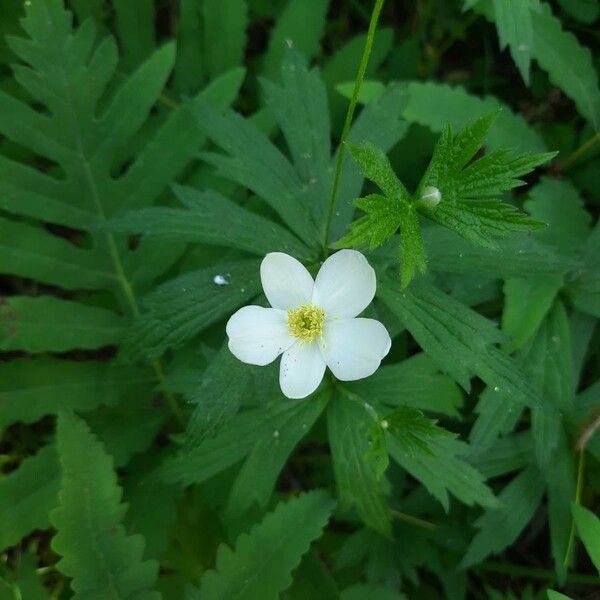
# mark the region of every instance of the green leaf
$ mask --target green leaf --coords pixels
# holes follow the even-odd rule
[[[409,101],[404,111],[404,118],[411,122],[415,122],[428,127],[436,132],[440,132],[449,125],[457,130],[465,126],[473,120],[494,113],[498,115],[487,136],[486,146],[488,150],[500,150],[513,149],[520,152],[543,152],[546,148],[541,136],[528,124],[522,116],[513,113],[511,109],[492,96],[481,98],[470,94],[461,87],[452,87],[448,85],[431,82],[411,82],[408,87]]]
[[[360,165],[365,177],[377,184],[386,196],[372,195],[355,201],[356,206],[365,212],[366,216],[353,223],[349,232],[333,246],[339,248],[351,246],[361,248],[375,249],[392,236],[399,228],[401,232],[401,286],[406,287],[418,272],[423,273],[427,269],[421,233],[421,228],[415,207],[411,203],[409,194],[394,172],[385,154],[372,144],[366,143],[359,147],[349,144],[349,148],[354,158]]]
[[[528,353],[527,369],[530,374],[530,379],[539,390],[544,400],[543,405],[532,408],[532,430],[535,452],[540,469],[544,474],[552,472],[556,459],[555,455],[560,438],[562,413],[569,413],[572,409],[575,390],[569,321],[564,306],[558,301],[539,331]]]
[[[124,210],[151,205],[188,163],[205,140],[190,109],[194,103],[211,101],[209,92],[201,93],[165,115],[160,114],[149,127],[148,119],[170,75],[175,58],[174,45],[167,44],[145,57],[153,45],[153,2],[146,2],[132,11],[130,3],[120,1],[117,9],[120,26],[127,37],[126,61],[131,67],[144,59],[131,75],[116,84],[117,46],[110,36],[97,42],[92,19],[85,21],[79,28],[73,29],[71,15],[59,0],[41,0],[27,4],[23,27],[28,37],[10,38],[11,48],[22,62],[14,65],[15,78],[37,109],[5,92],[0,91],[0,134],[58,167],[43,173],[9,158],[1,159],[0,206],[7,211],[84,231],[72,242],[33,226],[2,221],[0,225],[1,252],[0,269],[6,273],[27,277],[69,289],[108,289],[120,296],[129,294],[139,267],[139,255],[98,227]],[[231,100],[224,96],[218,101],[221,106]],[[139,132],[141,144],[134,138]]]
[[[226,508],[226,513],[229,519],[237,518],[249,509],[255,504],[260,508],[265,508],[274,490],[278,478],[295,447],[309,432],[329,401],[329,393],[323,393],[303,402],[299,411],[294,411],[288,420],[282,422],[278,429],[274,430],[270,438],[264,437],[259,440],[246,459],[231,489]]]
[[[506,280],[504,284],[504,304],[502,316],[502,330],[511,337],[512,343],[507,346],[507,351],[511,352],[523,346],[530,338],[534,336],[544,318],[552,306],[554,300],[563,284],[563,277],[555,275],[540,277],[531,276],[527,278]]]
[[[179,0],[179,17],[177,25],[177,54],[174,69],[173,86],[176,91],[182,94],[196,93],[204,81],[205,73],[202,22],[202,4],[196,0]]]
[[[247,11],[246,0],[230,0],[225,3],[220,0],[205,0],[201,3],[204,28],[203,42],[205,67],[208,75],[211,78],[241,64],[246,43]]]
[[[102,405],[114,405],[124,396],[132,392],[140,394],[151,386],[156,379],[151,371],[143,368],[118,366],[110,363],[97,361],[71,361],[46,358],[21,359],[0,363],[0,430],[16,422],[32,423],[49,414],[56,414],[60,411],[71,408],[78,411],[88,411]]]
[[[520,470],[532,463],[533,445],[530,431],[520,432],[521,433],[510,434],[496,439],[493,443],[486,446],[472,445],[468,457],[468,461],[487,478],[497,477],[513,471]]]
[[[212,267],[184,274],[161,285],[143,300],[143,311],[141,317],[135,322],[122,347],[122,356],[125,361],[142,357],[151,358],[158,357],[169,348],[178,347],[192,338],[205,328],[222,318],[229,315],[240,305],[246,302],[258,294],[260,290],[258,260],[242,260],[235,262],[218,264]]]
[[[10,296],[0,306],[0,350],[9,351],[22,350],[30,353],[49,352],[63,352],[75,349],[96,349],[111,345],[118,344],[125,330],[126,322],[115,313],[106,309],[48,296],[29,297],[23,296]]]
[[[547,594],[548,600],[572,600],[570,597],[564,594],[557,592],[553,590],[547,590]]]
[[[289,586],[292,580],[291,573],[300,562],[301,557],[309,548],[311,542],[319,537],[332,512],[334,504],[330,496],[321,491],[313,491],[281,503],[247,534],[243,534],[236,540],[235,551],[222,544],[217,551],[216,569],[205,573],[202,580],[200,597],[204,600],[221,600],[225,598],[236,598],[240,600],[276,600],[281,592]]]
[[[428,418],[419,410],[406,406],[398,406],[392,413],[385,415],[378,425],[391,435],[394,439],[400,451],[407,454],[431,453],[429,446],[430,441],[437,436],[446,435],[450,433],[437,425],[437,422]]]
[[[468,445],[450,436],[443,436],[437,435],[429,437],[427,444],[427,451],[415,452],[406,452],[400,444],[392,437],[388,439],[390,456],[415,478],[421,482],[425,487],[442,505],[445,511],[449,511],[449,492],[466,505],[478,504],[482,506],[495,506],[497,502],[491,491],[484,482],[484,477],[463,459],[468,455]]]
[[[326,218],[327,206],[332,184],[332,172],[329,168],[331,157],[331,150],[329,113],[325,86],[317,70],[309,70],[306,59],[294,49],[287,49],[281,67],[281,86],[274,84],[267,80],[261,80],[267,106],[272,112],[285,138],[296,171],[303,184],[303,191],[315,221],[320,224]]]
[[[399,291],[386,280],[379,285],[377,293],[394,314],[400,319],[423,349],[438,366],[468,390],[470,378],[474,373],[489,385],[507,392],[518,402],[534,406],[541,403],[539,395],[512,359],[492,345],[504,337],[491,322],[431,285],[412,286],[411,290]],[[439,315],[444,315],[444,321],[439,319]]]
[[[199,126],[205,131],[209,138],[224,150],[227,154],[203,153],[202,158],[207,162],[217,167],[217,174],[249,189],[260,197],[276,211],[284,222],[301,240],[310,245],[315,243],[319,238],[317,227],[310,215],[309,208],[300,201],[303,197],[303,183],[287,159],[253,123],[232,111],[223,112],[215,110],[208,102],[196,106],[194,112]]]
[[[566,434],[560,429],[551,467],[546,469],[543,474],[547,485],[548,519],[552,555],[559,583],[565,584],[569,564],[565,559],[568,553],[572,521],[571,510],[571,503],[576,494],[576,480],[574,458]]]
[[[371,583],[369,584],[356,584],[343,590],[341,596],[341,600],[363,600],[368,597],[371,600],[406,600],[406,596],[391,588]]]
[[[573,34],[564,30],[560,20],[552,14],[552,10],[548,4],[542,2],[540,10],[536,12],[533,21],[534,47],[534,57],[541,67],[547,71],[551,82],[559,87],[567,96],[573,100],[578,110],[593,126],[597,131],[600,126],[600,90],[598,86],[598,76],[592,60],[592,54],[589,49],[581,45]]]
[[[462,561],[461,566],[467,567],[482,561],[487,555],[499,553],[514,542],[533,516],[542,498],[544,490],[544,482],[535,467],[529,467],[516,476],[502,491],[498,497],[500,505],[489,509],[475,522],[479,530],[470,545]]]
[[[373,422],[372,417],[359,401],[343,396],[336,396],[329,405],[327,419],[330,444],[337,490],[341,508],[345,510],[355,509],[365,524],[387,537],[391,537],[390,511],[387,500],[387,486],[385,481],[377,477],[377,470],[374,463],[366,458],[370,449],[368,433]]]
[[[281,430],[284,425],[300,415],[306,415],[308,403],[313,402],[313,397],[307,400],[283,402],[279,399],[260,407],[243,410],[228,421],[214,437],[206,438],[198,445],[182,451],[177,455],[167,460],[157,471],[156,476],[166,483],[178,483],[182,485],[188,485],[192,483],[201,483],[229,467],[238,463],[253,450],[257,444],[272,444],[276,438],[273,433]]]
[[[600,519],[589,510],[582,506],[578,505],[573,505],[572,510],[579,537],[582,541],[589,556],[596,568],[600,571]]]
[[[372,144],[382,152],[387,152],[402,138],[408,129],[408,123],[402,119],[402,113],[407,101],[406,85],[391,84],[377,101],[371,103],[364,108],[356,119],[349,132],[347,142],[356,146],[367,144]],[[360,166],[356,161],[345,160],[340,179],[337,198],[335,203],[330,236],[328,242],[330,243],[342,236],[352,219],[354,212],[354,200],[360,195],[364,180]],[[333,173],[336,154],[332,158],[331,168]]]
[[[596,0],[557,0],[562,9],[571,16],[583,23],[590,24],[594,22],[600,14],[600,3]]]
[[[287,4],[278,19],[273,29],[263,64],[263,74],[270,79],[275,79],[279,69],[285,51],[288,46],[293,46],[309,59],[314,57],[320,51],[320,41],[325,29],[329,0],[314,0],[309,3],[302,0],[288,0]]]
[[[461,392],[454,382],[447,376],[440,373],[433,362],[423,352],[397,363],[380,367],[377,372],[367,379],[350,383],[349,388],[360,396],[377,398],[378,402],[391,406],[396,406],[403,404],[422,410],[459,418],[458,409],[462,406],[463,400]]]
[[[496,199],[501,193],[522,184],[518,177],[527,173],[553,156],[549,153],[514,156],[504,151],[496,151],[477,160],[473,160],[496,116],[492,114],[477,120],[454,135],[450,127],[445,128],[436,146],[432,159],[419,185],[416,196],[419,200],[417,205],[421,213],[440,224],[451,229],[468,240],[481,245],[495,247],[494,238],[507,236],[515,232],[540,228],[543,224],[533,220],[513,206]],[[432,188],[436,189],[441,201],[433,205],[423,200],[424,194]]]
[[[128,213],[110,223],[110,231],[129,233],[139,233],[174,242],[186,242],[201,243],[238,249],[261,256],[273,251],[280,251],[288,253],[302,260],[309,260],[312,256],[307,247],[285,228],[236,204],[227,198],[213,191],[200,191],[189,187],[175,186],[174,190],[179,199],[186,205],[187,209],[160,207],[150,208]],[[223,229],[223,223],[227,223],[227,227]]]
[[[0,516],[2,523],[0,530],[0,550],[15,545],[25,536],[37,529],[46,529],[50,527],[49,513],[58,504],[58,493],[60,485],[58,464],[55,445],[51,444],[41,449],[36,455],[26,458],[21,464],[18,469],[0,478]]]
[[[579,310],[595,317],[600,318],[600,224],[598,222],[582,247],[582,259],[583,265],[580,270],[576,273],[573,281],[569,284],[568,293],[573,303]]]
[[[116,406],[103,406],[86,416],[86,421],[92,430],[107,449],[116,467],[121,467],[127,464],[133,455],[144,452],[151,446],[164,423],[167,418],[167,414],[163,406],[155,404],[150,396],[137,393]]]
[[[191,450],[199,445],[204,439],[214,436],[222,427],[226,423],[237,414],[244,398],[248,395],[252,395],[250,391],[253,380],[254,370],[250,366],[243,363],[231,354],[227,344],[224,344],[219,352],[199,377],[193,393],[189,394],[187,398],[195,407],[190,418],[186,432],[186,449]]]
[[[137,66],[151,54],[155,47],[154,32],[154,4],[152,0],[139,0],[135,5],[127,0],[115,0],[114,5],[116,17],[116,27],[123,53],[123,66],[128,71]]]
[[[66,289],[116,289],[118,282],[104,257],[95,250],[79,249],[65,239],[50,234],[39,227],[0,218],[0,273],[33,279],[43,283],[59,286]]]
[[[508,238],[495,240],[496,249],[472,245],[453,231],[439,227],[428,227],[423,230],[426,251],[429,258],[429,266],[432,271],[466,274],[478,274],[493,277],[508,278],[554,275],[562,275],[571,269],[577,268],[578,264],[575,260],[564,256],[551,246],[541,244],[531,235],[517,234]],[[535,237],[538,238],[540,232],[536,232]]]
[[[531,0],[518,0],[514,2],[507,0],[493,0],[494,12],[494,17],[502,50],[508,45],[513,59],[517,65],[525,83],[529,85],[529,71],[533,39],[533,32],[531,4]]]
[[[568,181],[542,177],[539,183],[529,190],[528,199],[523,206],[535,218],[548,224],[547,228],[536,232],[535,237],[545,244],[558,248],[561,253],[570,256],[581,247],[590,234],[591,217],[585,209],[583,201],[575,187]]]
[[[52,542],[52,549],[62,557],[56,567],[65,575],[72,578],[71,586],[75,592],[74,598],[131,598],[135,596],[158,599],[161,595],[150,591],[156,579],[158,566],[155,562],[144,562],[142,558],[144,542],[140,535],[127,536],[121,523],[126,506],[121,503],[121,493],[110,458],[84,422],[71,413],[63,413],[59,416],[57,430],[57,442],[62,474],[62,487],[59,495],[60,505],[51,515],[51,521],[58,531]]]

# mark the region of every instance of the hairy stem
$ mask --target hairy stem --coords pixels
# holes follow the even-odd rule
[[[370,56],[379,17],[383,6],[384,0],[376,0],[372,11],[365,45],[354,84],[353,92],[346,116],[344,124],[336,161],[333,184],[329,201],[329,205],[325,223],[322,246],[323,257],[327,257],[329,251],[328,244],[328,240],[335,208],[336,199],[343,163],[345,151],[345,143],[348,136],[353,117],[357,103],[360,90],[363,81]]]

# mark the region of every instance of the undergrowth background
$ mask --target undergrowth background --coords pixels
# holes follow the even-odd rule
[[[600,355],[596,325],[600,310],[600,230],[597,223],[600,182],[599,2],[595,0],[433,0],[385,2],[377,24],[368,0],[25,0],[0,2],[0,272],[0,599],[82,598],[251,599],[554,598],[594,598],[600,591],[600,523],[596,516],[600,483]],[[291,401],[280,395],[276,369],[244,366],[228,353],[223,328],[228,317],[242,304],[264,303],[257,271],[266,252],[286,251],[315,272],[330,247],[362,248],[378,273],[378,297],[371,311],[393,335],[392,351],[374,377],[344,386],[329,379],[307,400]],[[336,155],[352,94],[358,103],[343,162]],[[422,200],[431,186],[442,192],[439,206]],[[361,60],[369,60],[360,90],[354,83]],[[370,21],[375,32],[370,53],[364,51]],[[336,194],[331,193],[337,166],[341,168]]]

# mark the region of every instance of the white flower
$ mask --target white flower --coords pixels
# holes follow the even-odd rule
[[[226,330],[229,338],[229,350],[242,362],[257,365],[267,365],[283,354],[280,367],[280,387],[287,398],[304,398],[316,390],[322,379],[327,365],[339,380],[348,381],[364,378],[374,373],[391,348],[391,340],[386,328],[377,320],[357,317],[370,303],[375,295],[376,283],[375,272],[361,253],[353,250],[341,250],[326,259],[314,281],[308,271],[299,261],[283,253],[270,253],[263,259],[260,270],[264,293],[272,307],[246,306],[237,311],[228,321]]]

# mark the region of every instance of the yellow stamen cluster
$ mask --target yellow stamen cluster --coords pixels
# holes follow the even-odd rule
[[[303,342],[311,342],[315,339],[323,334],[325,319],[325,311],[317,306],[310,304],[306,304],[292,310],[289,310],[287,314],[287,322],[289,330],[292,336],[298,338]]]

